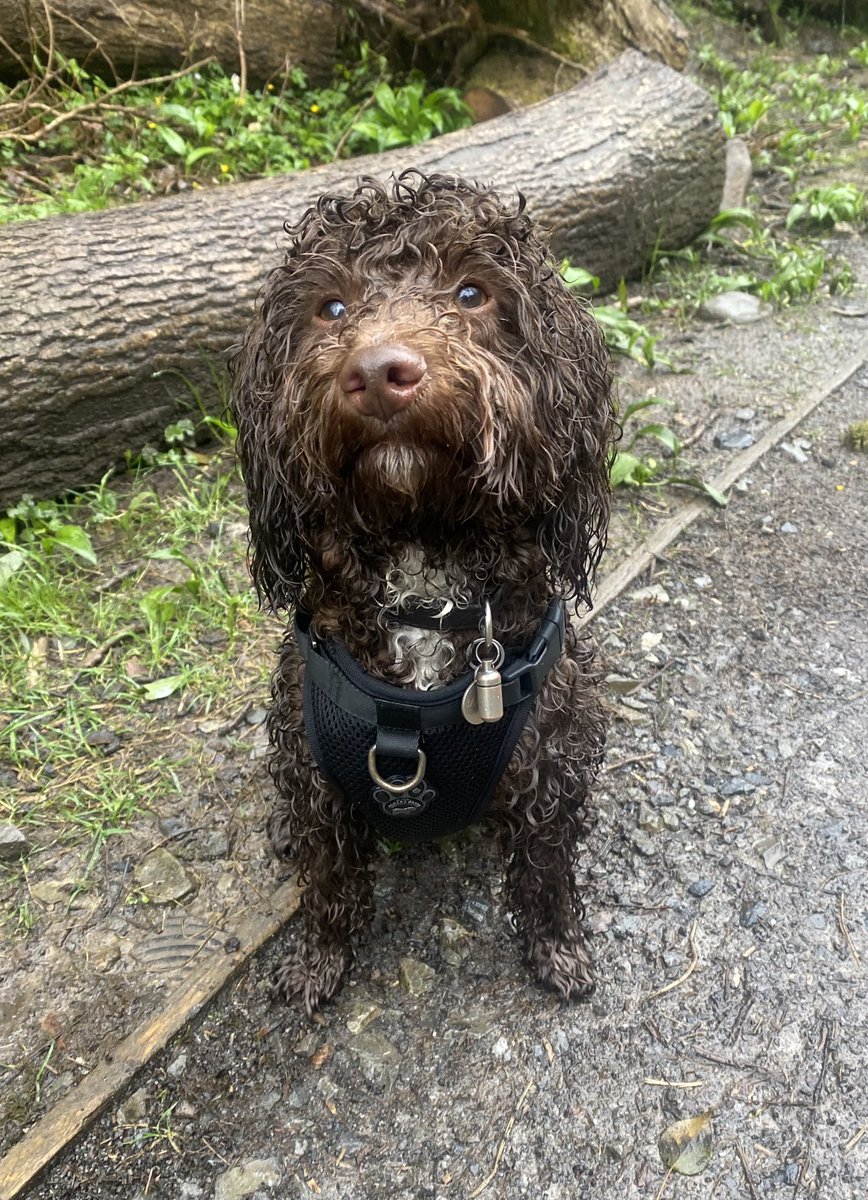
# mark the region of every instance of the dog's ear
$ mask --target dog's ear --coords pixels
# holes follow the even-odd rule
[[[538,519],[537,540],[545,562],[551,588],[566,598],[589,606],[595,570],[605,545],[610,508],[609,470],[617,429],[612,406],[612,378],[610,356],[599,325],[588,306],[569,293],[556,271],[542,284],[545,297],[540,313],[543,326],[536,367],[540,374],[539,415],[557,480]]]
[[[237,428],[237,448],[246,487],[249,508],[251,572],[260,601],[276,611],[297,605],[305,579],[306,555],[298,503],[278,450],[284,444],[275,423],[279,418],[284,380],[281,364],[286,355],[285,337],[277,334],[268,318],[269,298],[267,286],[263,304],[240,349],[230,363],[231,387],[230,406]]]

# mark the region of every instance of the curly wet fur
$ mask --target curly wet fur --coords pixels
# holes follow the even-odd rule
[[[234,364],[233,404],[249,501],[253,576],[260,595],[276,611],[304,605],[321,635],[339,635],[364,667],[392,683],[407,683],[412,666],[396,650],[386,614],[399,579],[425,601],[450,600],[459,608],[503,588],[496,636],[515,645],[532,636],[552,592],[584,605],[604,543],[609,510],[608,459],[613,439],[609,360],[595,319],[567,290],[521,202],[509,208],[491,190],[449,177],[407,173],[388,186],[366,179],[350,197],[323,197],[293,229],[286,262],[269,275],[253,325]],[[492,803],[490,819],[504,851],[508,898],[536,977],[565,998],[581,998],[593,991],[593,966],[582,932],[584,911],[575,872],[576,844],[592,824],[588,796],[602,756],[605,734],[590,643],[571,631]],[[279,795],[268,829],[277,852],[295,859],[305,881],[300,942],[277,976],[278,989],[314,1008],[334,993],[372,914],[374,833],[314,764],[304,733],[301,700],[302,663],[288,635],[273,682],[271,769]],[[425,374],[412,403],[386,421],[358,409],[339,382],[350,354],[378,344],[407,346],[425,363]],[[455,633],[431,673],[443,683],[465,670],[471,631]],[[466,310],[455,297],[468,284],[480,290],[486,303]],[[347,307],[339,320],[322,319],[323,305],[337,298]],[[408,561],[419,578],[407,584]]]

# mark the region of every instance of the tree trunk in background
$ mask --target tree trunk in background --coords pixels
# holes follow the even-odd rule
[[[667,67],[629,51],[581,85],[546,102],[417,146],[273,178],[95,213],[60,217],[0,227],[0,497],[9,502],[25,491],[44,496],[97,480],[107,467],[155,437],[192,402],[182,377],[217,401],[211,371],[222,372],[227,349],[239,339],[252,314],[254,297],[268,269],[280,260],[283,220],[295,220],[321,192],[349,190],[362,173],[383,177],[411,166],[494,182],[505,195],[524,192],[532,214],[550,230],[554,252],[600,275],[605,287],[641,269],[655,245],[682,246],[702,230],[717,211],[724,177],[725,146],[714,103],[700,87]]]
[[[190,0],[50,0],[47,6],[40,0],[0,0],[0,76],[7,78],[30,74],[34,51],[45,64],[49,45],[101,76],[121,80],[159,74],[213,54],[228,71],[240,71],[239,36],[245,52],[248,83],[257,84],[282,71],[286,65],[302,67],[313,79],[328,78],[334,60],[336,41],[336,7],[332,0],[211,0],[202,6]],[[49,30],[46,6],[52,18]]]

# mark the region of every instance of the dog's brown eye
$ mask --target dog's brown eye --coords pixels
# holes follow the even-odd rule
[[[328,322],[333,322],[342,318],[347,311],[344,302],[337,298],[333,298],[326,301],[321,307],[318,314],[321,319]]]
[[[457,301],[460,306],[469,309],[478,308],[485,304],[488,298],[485,292],[478,286],[471,284],[463,284],[458,289],[456,296]]]

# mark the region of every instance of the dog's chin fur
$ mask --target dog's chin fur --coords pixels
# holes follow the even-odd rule
[[[609,359],[596,320],[564,287],[551,256],[519,203],[509,208],[491,190],[451,178],[406,172],[388,187],[368,179],[349,197],[323,197],[293,230],[285,263],[268,276],[258,314],[233,365],[233,406],[249,503],[253,578],[263,601],[276,611],[305,606],[321,636],[339,636],[364,669],[401,686],[437,687],[462,673],[476,628],[423,634],[388,611],[415,598],[436,611],[462,609],[501,592],[494,632],[505,645],[529,645],[552,593],[585,604],[604,544],[609,510],[608,460],[614,436]],[[585,998],[593,989],[593,965],[583,934],[584,907],[575,872],[577,842],[593,824],[590,791],[600,763],[606,734],[591,647],[568,625],[563,652],[549,674],[488,813],[505,861],[505,896],[536,979],[565,999]],[[301,903],[302,935],[278,974],[278,992],[315,1008],[334,993],[372,914],[375,833],[316,765],[305,734],[302,700],[303,665],[289,633],[272,683],[271,769],[279,796],[267,826],[275,850],[295,860],[306,886]],[[408,349],[424,370],[410,402],[381,424],[354,405],[353,372],[369,346]]]
[[[384,440],[368,447],[359,453],[352,467],[352,476],[356,506],[362,512],[383,510],[387,512],[423,509],[437,503],[438,495],[443,493],[442,480],[449,464],[449,456],[436,446],[423,446],[395,440]]]

